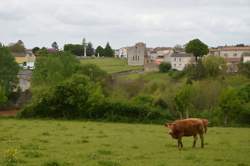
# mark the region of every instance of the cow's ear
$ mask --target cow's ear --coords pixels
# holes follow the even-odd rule
[[[173,123],[166,123],[166,125],[165,126],[169,128],[171,128],[172,124]]]

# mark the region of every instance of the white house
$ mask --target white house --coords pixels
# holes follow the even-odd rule
[[[170,56],[170,60],[172,68],[173,69],[175,69],[181,71],[188,65],[192,63],[193,63],[195,58],[191,55],[193,54],[188,54],[184,52],[177,52],[179,53],[174,53]]]
[[[24,68],[25,69],[34,69],[35,65],[36,57],[32,52],[31,50],[26,50],[25,53],[12,53],[14,56],[16,61],[19,65],[20,66]]]

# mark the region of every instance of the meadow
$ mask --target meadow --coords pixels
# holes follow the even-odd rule
[[[205,148],[201,150],[199,139],[196,148],[191,148],[192,144],[192,137],[183,139],[184,149],[179,151],[176,146],[176,142],[167,134],[167,130],[163,125],[112,123],[81,121],[40,120],[23,120],[0,118],[0,165],[43,166],[178,166],[182,165],[189,166],[201,165],[208,166],[247,166],[250,162],[250,128],[226,128],[210,127],[205,138]],[[8,163],[7,159],[14,159]]]
[[[128,60],[125,60],[117,58],[94,58],[92,59],[82,59],[81,62],[83,64],[94,64],[101,68],[103,70],[109,73],[113,73],[126,71],[135,70],[140,70],[144,68],[141,66],[128,66],[127,61]]]

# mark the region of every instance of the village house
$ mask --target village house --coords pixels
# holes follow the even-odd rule
[[[118,58],[128,58],[127,51],[128,47],[122,47],[124,48],[120,48],[118,52],[118,56],[117,54]]]
[[[24,69],[32,69],[30,70],[34,69],[36,57],[32,52],[32,50],[26,50],[25,52],[21,53],[12,53],[15,58],[16,61],[19,65],[21,67]]]
[[[219,56],[224,58],[228,66],[228,72],[237,72],[238,70],[238,64],[243,61],[244,61],[244,54],[250,52],[250,46],[226,46],[222,47],[214,48],[210,49],[209,56]],[[245,60],[246,62],[248,58],[246,56]]]
[[[157,48],[150,49],[148,52],[149,60],[150,58],[151,62],[153,62],[159,65],[160,64],[163,62],[170,62],[170,57],[173,52],[173,49],[169,47],[155,47]]]
[[[172,68],[172,69],[176,69],[176,70],[180,71],[184,70],[185,67],[190,64],[194,62],[195,60],[194,56],[191,54],[190,54],[183,52],[175,52],[177,53],[173,53],[170,57],[170,60]]]
[[[133,66],[142,66],[148,62],[147,53],[146,44],[142,43],[137,43],[136,45],[132,47],[128,47],[127,49],[128,65]]]

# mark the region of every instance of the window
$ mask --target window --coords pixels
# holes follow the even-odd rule
[[[178,65],[181,66],[181,64]]]
[[[134,60],[134,55],[133,57],[133,62]]]
[[[174,58],[174,61],[176,61],[176,58]]]
[[[181,62],[181,58],[179,58],[179,62]]]
[[[237,53],[234,53],[234,56],[237,56]]]
[[[224,56],[227,57],[229,55],[226,53],[224,53]]]
[[[176,67],[176,64],[174,64],[174,67]]]
[[[139,55],[138,57],[138,62],[139,60]]]

